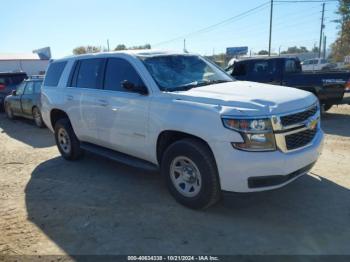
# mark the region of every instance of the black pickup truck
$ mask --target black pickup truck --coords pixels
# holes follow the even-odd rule
[[[314,93],[318,98],[326,111],[336,104],[350,103],[350,101],[343,99],[345,93],[350,91],[350,71],[308,72],[302,72],[302,68],[300,62],[297,58],[274,57],[262,58],[249,58],[235,61],[233,65],[230,66],[225,70],[237,80],[244,80],[293,87]]]

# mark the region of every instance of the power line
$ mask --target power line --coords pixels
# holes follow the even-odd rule
[[[237,19],[241,18],[265,6],[271,2],[266,2],[246,11],[239,14],[226,19],[222,21],[212,25],[206,27],[196,31],[188,33],[189,34],[184,35],[168,40],[153,44],[153,46],[157,46],[166,44],[172,42],[177,41],[182,39],[187,38],[196,34],[207,32],[219,26],[232,22]]]
[[[339,2],[339,0],[277,0],[274,2],[279,3],[326,3],[335,2]]]

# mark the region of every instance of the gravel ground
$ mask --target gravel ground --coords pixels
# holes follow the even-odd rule
[[[63,254],[278,254],[350,254],[350,106],[341,106],[333,109],[323,117],[323,127],[326,133],[324,150],[320,159],[311,172],[286,187],[274,191],[251,194],[234,194],[226,196],[219,204],[205,211],[194,211],[180,206],[172,199],[163,185],[159,174],[146,172],[128,167],[88,154],[79,162],[66,162],[60,156],[55,146],[52,134],[46,129],[38,129],[29,121],[21,119],[9,121],[0,113],[0,254],[28,254],[32,255]]]

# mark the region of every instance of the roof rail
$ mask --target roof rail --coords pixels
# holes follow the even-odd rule
[[[31,80],[38,79],[43,79],[44,77],[44,75],[32,75],[27,78]]]

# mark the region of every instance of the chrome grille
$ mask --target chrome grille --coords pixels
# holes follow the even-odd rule
[[[283,116],[280,118],[282,126],[289,126],[304,122],[305,121],[310,117],[316,114],[318,109],[317,106],[318,105],[316,105],[311,108],[305,111],[285,116]]]
[[[317,128],[316,128],[312,130],[310,130],[310,129],[296,133],[290,135],[286,135],[285,138],[286,142],[286,146],[288,150],[295,150],[295,149],[303,147],[309,144],[314,138],[317,132]]]
[[[293,112],[288,115],[274,116],[272,117],[273,129],[275,134],[276,144],[279,149],[280,150],[285,153],[291,152],[305,147],[310,145],[316,136],[320,126],[319,122],[320,116],[319,108],[317,104],[315,104],[312,106],[304,109],[303,111]]]

